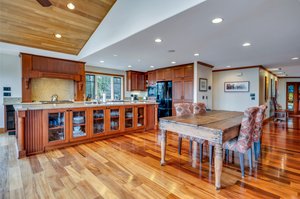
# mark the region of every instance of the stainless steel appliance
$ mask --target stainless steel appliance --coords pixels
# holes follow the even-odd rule
[[[172,81],[163,81],[161,82],[157,82],[157,91],[156,102],[158,102],[159,103],[158,108],[158,118],[170,116],[172,116]]]

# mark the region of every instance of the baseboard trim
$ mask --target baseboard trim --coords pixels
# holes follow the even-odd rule
[[[4,128],[0,128],[0,134],[4,133]]]

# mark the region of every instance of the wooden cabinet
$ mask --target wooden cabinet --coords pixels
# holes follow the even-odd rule
[[[154,86],[156,83],[156,71],[149,71],[148,74],[148,85],[150,86]]]
[[[146,130],[150,130],[157,129],[157,115],[158,117],[157,112],[158,105],[147,105],[146,108],[147,115],[146,118]]]
[[[124,117],[120,117],[124,115],[121,112],[122,109],[118,106],[111,106],[106,108],[106,127],[107,133],[117,133],[121,131],[121,126],[124,122]]]
[[[185,79],[192,79],[194,74],[194,68],[192,64],[188,64],[190,65],[186,65],[175,67],[174,66],[173,72],[173,76],[174,80]]]
[[[97,137],[105,135],[105,131],[106,131],[105,127],[106,122],[107,122],[105,118],[106,118],[106,114],[105,107],[103,108],[94,108],[91,110],[92,118],[92,130],[91,128],[92,133],[92,137]]]
[[[146,124],[146,106],[144,105],[138,105],[140,106],[135,106],[135,128],[137,129],[141,129],[145,128]]]
[[[123,128],[125,130],[133,130],[135,127],[135,111],[134,106],[127,106],[125,107],[124,108],[123,115],[124,119],[124,123]]]
[[[127,71],[126,74],[126,79],[127,91],[145,91],[146,89],[146,82],[145,73],[141,72],[133,71]]]
[[[69,110],[65,109],[53,110],[47,110],[43,111],[44,125],[44,142],[46,146],[50,146],[62,144],[86,139],[90,137],[90,130],[88,124],[88,114],[87,109],[83,108],[79,109],[75,109]]]
[[[173,75],[172,68],[167,68],[165,69],[160,69],[156,70],[156,80],[159,81],[169,81],[173,79]]]

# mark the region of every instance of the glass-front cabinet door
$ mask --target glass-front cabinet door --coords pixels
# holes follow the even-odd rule
[[[42,114],[44,114],[44,121],[46,121],[46,125],[42,128],[44,128],[44,138],[46,145],[54,145],[64,143],[68,141],[67,136],[67,120],[66,113],[68,113],[64,110],[49,110],[51,111],[46,111]]]
[[[80,110],[75,110],[71,111],[71,140],[73,140],[84,139],[88,137],[87,130],[87,111],[84,109]]]
[[[137,120],[136,127],[139,128],[144,128],[145,126],[145,106],[139,106],[137,107],[136,108],[136,122]]]
[[[93,110],[93,136],[99,136],[104,134],[105,132],[105,110],[103,109],[96,109],[98,110]]]
[[[133,128],[134,128],[134,108],[132,107],[125,107],[124,110],[125,108],[124,112],[125,116],[124,114],[125,120],[125,129],[127,130]]]
[[[109,129],[111,132],[115,131],[119,131],[120,129],[120,109],[118,108],[113,108],[113,107],[109,109],[110,118],[110,122]]]

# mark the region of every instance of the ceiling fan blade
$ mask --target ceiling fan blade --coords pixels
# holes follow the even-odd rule
[[[48,0],[36,0],[44,7],[48,7],[52,5],[52,3]]]

